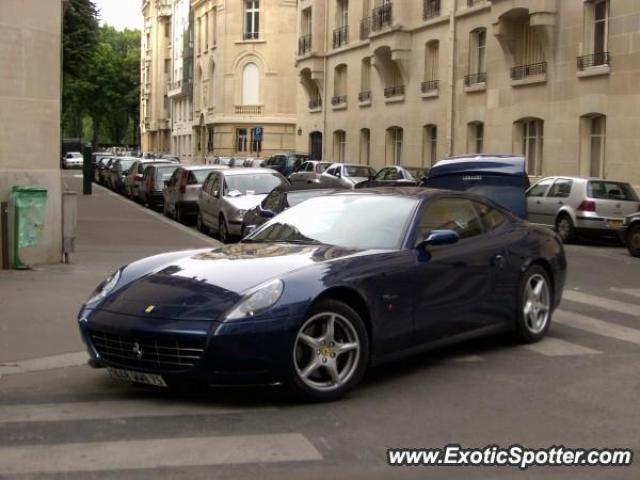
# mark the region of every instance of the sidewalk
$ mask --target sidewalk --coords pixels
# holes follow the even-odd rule
[[[92,196],[82,196],[82,180],[77,173],[64,173],[67,187],[78,192],[78,236],[76,240],[76,252],[71,254],[70,265],[54,265],[37,267],[30,271],[0,271],[0,364],[80,351],[84,349],[77,330],[76,318],[79,308],[99,282],[122,265],[143,257],[168,251],[220,245],[215,240],[200,234],[196,231],[178,224],[95,185]]]

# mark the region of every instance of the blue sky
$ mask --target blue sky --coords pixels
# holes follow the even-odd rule
[[[101,24],[107,24],[112,26],[119,30],[126,28],[134,28],[141,29],[143,21],[141,11],[141,0],[93,0],[101,13]]]

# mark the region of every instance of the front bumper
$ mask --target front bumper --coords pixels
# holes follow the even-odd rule
[[[243,320],[231,322],[203,321],[172,321],[153,319],[94,310],[84,311],[79,322],[81,334],[90,355],[90,363],[98,367],[112,367],[162,375],[170,384],[172,380],[187,380],[209,385],[251,385],[279,383],[285,379],[288,372],[297,327],[302,318],[286,317],[248,321]],[[183,358],[180,366],[165,361],[178,354],[192,353],[198,346],[202,345],[202,354],[191,364]],[[179,350],[170,350],[169,345],[180,346]],[[144,351],[138,359],[138,350]],[[111,338],[109,342],[100,338]]]

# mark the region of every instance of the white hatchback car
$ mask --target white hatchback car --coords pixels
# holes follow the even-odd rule
[[[84,163],[83,155],[79,152],[69,152],[65,154],[63,160],[63,164],[64,168],[82,168]]]

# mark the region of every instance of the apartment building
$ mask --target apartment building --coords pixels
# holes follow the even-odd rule
[[[302,0],[298,2],[297,98],[298,130],[296,149],[327,160],[358,162],[380,167],[386,164],[429,165],[450,154],[485,152],[525,154],[530,175],[579,174],[624,179],[640,185],[640,138],[635,131],[640,123],[640,90],[635,83],[640,76],[640,3],[635,0]]]
[[[296,144],[296,81],[295,58],[297,1],[293,0],[268,1],[264,0],[192,0],[194,28],[194,83],[193,96],[194,110],[193,125],[194,145],[193,152],[195,161],[204,161],[207,157],[220,156],[251,157],[267,156],[275,152],[294,149]]]
[[[141,103],[140,108],[141,128],[141,144],[143,152],[170,152],[172,147],[172,129],[170,112],[171,108],[168,95],[172,73],[172,21],[175,0],[143,0],[142,9],[144,20],[144,28],[142,33],[141,60]]]

